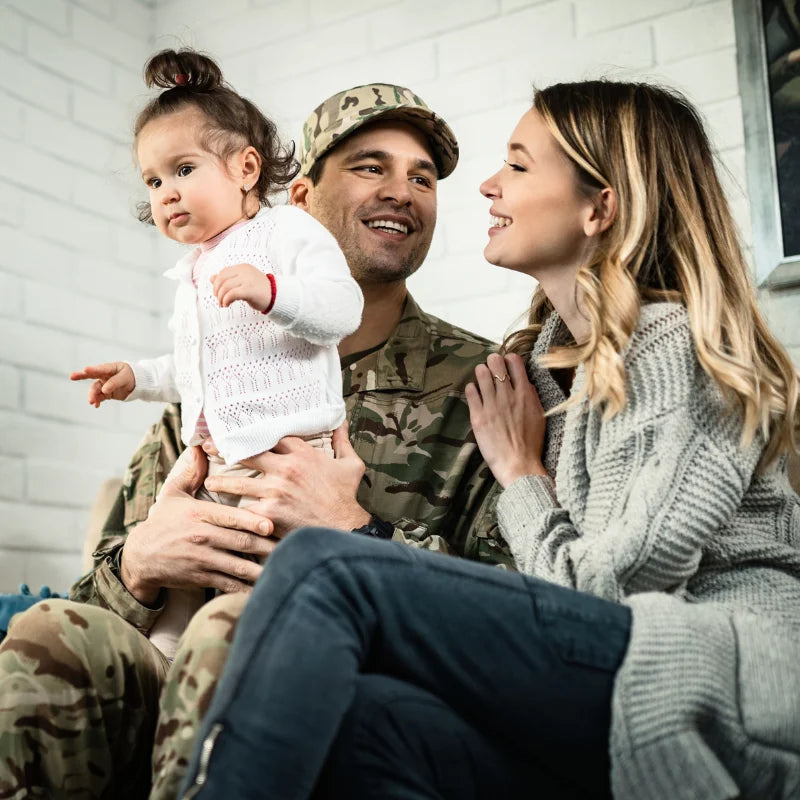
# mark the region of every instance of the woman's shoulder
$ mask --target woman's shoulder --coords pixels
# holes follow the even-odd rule
[[[641,306],[639,318],[625,354],[626,361],[650,357],[666,346],[694,353],[694,348],[690,323],[687,310],[682,304],[671,302],[647,303]]]
[[[684,404],[701,389],[699,384],[705,382],[698,362],[687,311],[683,304],[663,302],[642,305],[637,325],[623,354],[627,380],[627,394],[633,405],[641,410],[662,411]]]

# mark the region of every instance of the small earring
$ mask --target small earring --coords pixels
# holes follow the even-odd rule
[[[246,194],[248,193],[251,187],[247,184],[244,184],[242,187],[243,192]]]

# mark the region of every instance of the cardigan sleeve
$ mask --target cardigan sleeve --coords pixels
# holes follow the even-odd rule
[[[521,571],[615,601],[635,593],[647,591],[680,592],[697,570],[705,544],[739,508],[764,446],[759,436],[748,447],[740,447],[741,423],[738,414],[730,411],[712,380],[695,364],[690,370],[669,370],[674,360],[660,348],[653,348],[629,369],[629,403],[611,422],[603,422],[600,408],[581,411],[594,416],[584,448],[562,451],[561,458],[584,460],[583,464],[559,464],[559,477],[569,474],[582,499],[573,514],[559,504],[556,487],[549,477],[523,476],[506,488],[498,503],[498,522]],[[651,380],[658,374],[667,388],[657,400],[657,387],[640,384],[644,376]]]
[[[351,275],[345,258],[335,239],[324,226],[304,211],[291,206],[279,208],[280,213],[270,247],[274,249],[282,270],[276,277],[276,289],[273,308],[268,312],[271,319],[296,336],[320,345],[337,344],[343,338],[356,330],[360,323],[363,301],[361,290]]]
[[[181,398],[176,383],[174,358],[172,354],[166,354],[154,359],[146,359],[129,364],[134,372],[135,386],[133,391],[126,400],[141,400],[174,403],[180,402]]]

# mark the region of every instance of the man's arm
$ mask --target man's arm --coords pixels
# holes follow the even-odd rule
[[[295,528],[307,526],[335,527],[347,531],[364,526],[374,511],[356,498],[364,473],[364,464],[350,443],[346,423],[334,432],[334,459],[300,439],[289,437],[281,441],[272,452],[262,453],[244,463],[264,473],[255,479],[218,476],[206,479],[208,490],[261,498],[249,509],[272,519],[276,534],[282,536]],[[514,568],[513,556],[500,534],[495,517],[495,507],[500,490],[476,447],[469,446],[468,467],[461,464],[454,501],[447,504],[448,513],[427,525],[407,517],[392,519],[387,505],[379,510],[394,529],[391,539],[414,547],[464,556],[481,562]]]
[[[271,522],[249,511],[194,499],[193,494],[203,477],[190,469],[164,489],[155,508],[154,503],[180,448],[180,421],[178,408],[172,406],[167,408],[161,421],[151,428],[133,459],[120,492],[105,525],[95,557],[95,567],[70,589],[70,599],[111,609],[147,635],[163,607],[162,588],[177,587],[213,588],[226,592],[247,590],[261,572],[261,565],[240,556],[241,552],[267,557],[277,542],[268,537],[272,532]]]
[[[137,628],[149,630],[162,607],[144,608],[126,589],[119,576],[121,550],[131,530],[136,524],[145,520],[166,477],[184,447],[180,437],[180,405],[166,405],[160,420],[149,428],[129,463],[121,487],[103,527],[100,539],[93,555],[94,567],[70,588],[69,599],[114,610]]]

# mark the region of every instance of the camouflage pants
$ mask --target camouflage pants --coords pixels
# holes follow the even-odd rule
[[[150,800],[171,800],[175,798],[189,761],[200,720],[209,706],[228,655],[237,623],[249,594],[239,593],[220,596],[205,604],[193,617],[179,644],[175,659],[162,691],[153,758],[153,787]]]
[[[23,798],[143,800],[149,795],[153,764],[153,797],[174,798],[188,760],[200,715],[207,707],[227,656],[235,625],[247,596],[242,594],[218,597],[199,610],[186,632],[172,666],[148,640],[112,611],[59,599],[42,602],[14,618],[7,638],[0,647],[0,800],[19,800]],[[156,728],[161,693],[161,717]]]

